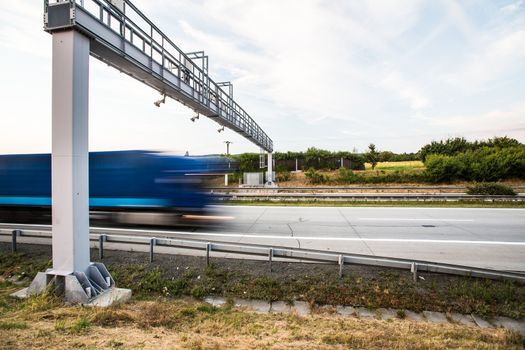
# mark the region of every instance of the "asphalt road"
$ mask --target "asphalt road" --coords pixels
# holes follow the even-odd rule
[[[219,231],[213,232],[206,228],[200,229],[192,233],[188,232],[180,235],[194,238],[249,243],[255,243],[328,250],[393,257],[409,258],[506,270],[525,271],[525,209],[395,208],[321,207],[225,206],[217,208],[218,214],[227,217],[228,224]]]

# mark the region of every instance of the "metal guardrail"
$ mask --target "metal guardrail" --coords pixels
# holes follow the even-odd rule
[[[461,193],[443,193],[435,194],[413,193],[319,193],[261,193],[235,192],[231,193],[221,192],[212,192],[213,196],[218,200],[312,200],[338,200],[361,201],[387,201],[391,200],[398,201],[484,201],[513,201],[520,202],[525,201],[525,195],[510,196],[502,195],[495,195],[491,196],[481,195],[468,195]]]
[[[142,245],[149,246],[150,262],[154,260],[155,247],[166,247],[193,250],[204,251],[207,264],[209,265],[212,252],[234,254],[238,255],[267,257],[270,271],[272,270],[272,263],[275,258],[300,261],[329,263],[338,265],[340,278],[342,277],[344,265],[363,265],[403,269],[412,271],[414,281],[417,281],[419,272],[441,273],[455,275],[502,280],[510,280],[525,283],[525,273],[502,271],[418,260],[386,257],[338,252],[255,244],[250,244],[215,242],[207,240],[164,238],[130,235],[138,232],[121,229],[111,229],[112,232],[119,232],[119,234],[106,234],[100,231],[104,229],[91,228],[90,238],[91,242],[98,242],[100,260],[104,257],[104,243]],[[8,224],[0,224],[0,236],[11,236],[12,252],[17,251],[18,237],[51,239],[51,228],[48,224],[31,228],[26,225]]]
[[[367,190],[408,190],[406,191],[415,190],[427,190],[464,192],[467,188],[466,186],[319,186],[317,187],[209,187],[208,189],[212,191],[218,190],[221,191],[259,191],[264,190],[276,192],[297,191],[331,191],[329,190],[342,191]],[[525,186],[516,186],[511,188],[516,191],[520,191],[525,190]]]

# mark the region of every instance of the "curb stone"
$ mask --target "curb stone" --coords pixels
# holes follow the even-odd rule
[[[294,301],[293,307],[284,301],[277,301],[270,303],[263,300],[251,300],[234,298],[234,307],[251,309],[258,313],[262,314],[271,312],[278,313],[290,313],[294,312],[300,316],[307,316],[315,312],[327,315],[336,314],[345,317],[357,317],[365,320],[376,319],[387,320],[394,319],[398,319],[397,315],[399,310],[393,309],[379,308],[374,310],[361,307],[355,308],[351,306],[339,306],[326,305],[316,306],[312,309],[309,303],[302,301]],[[429,322],[435,324],[460,324],[471,327],[478,327],[482,329],[492,329],[496,327],[500,327],[512,330],[525,335],[525,320],[516,320],[506,317],[497,317],[490,322],[474,314],[470,315],[455,313],[446,314],[439,312],[425,311],[418,313],[412,311],[404,310],[405,316],[404,320],[409,320],[417,322]],[[220,307],[226,304],[226,298],[209,296],[204,298],[204,302],[215,306]]]
[[[406,319],[419,322],[424,322],[425,320],[424,316],[421,314],[411,311],[405,310],[405,319]]]
[[[313,311],[315,310],[317,313],[328,314],[335,314],[336,312],[336,307],[335,307],[331,305],[316,305]]]
[[[336,308],[336,312],[341,315],[344,316],[357,316],[357,314],[356,309],[350,306],[337,306]]]
[[[226,299],[221,297],[207,297],[203,300],[207,303],[213,306],[217,307],[221,307],[227,303]]]
[[[250,300],[244,299],[234,298],[234,306],[237,307],[242,307],[251,309],[255,310],[256,313],[260,313],[262,314],[267,313],[271,310],[270,309],[271,306],[269,302],[261,300]]]
[[[496,318],[495,318],[493,323],[497,326],[516,331],[522,334],[525,334],[525,322],[523,321],[519,321],[506,317],[498,317]]]
[[[396,310],[392,309],[380,308],[376,310],[376,316],[380,316],[378,318],[382,320],[389,320],[394,318],[398,318],[396,316]]]
[[[423,311],[423,315],[426,319],[428,322],[436,324],[443,324],[450,323],[445,314],[440,312],[427,311]]]
[[[360,307],[357,309],[359,318],[364,319],[374,319],[376,318],[376,314],[374,310],[372,310],[362,307]]]
[[[494,326],[492,324],[478,316],[473,314],[472,317],[477,326],[483,329],[485,329],[494,328]]]
[[[456,313],[450,313],[450,318],[453,322],[467,326],[473,327],[477,327],[477,325],[471,315],[467,315]]]
[[[294,306],[293,304],[292,310],[296,312],[298,316],[305,316],[310,315],[311,311],[310,309],[310,305],[306,302],[302,301],[294,301]]]
[[[277,302],[272,302],[271,305],[270,311],[276,313],[290,313],[292,308],[289,304],[283,301],[275,301]]]

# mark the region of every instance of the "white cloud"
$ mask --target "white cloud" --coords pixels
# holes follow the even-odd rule
[[[32,1],[7,1],[2,5],[9,4],[8,6],[1,6],[0,15],[0,47],[3,47],[4,53],[11,52],[19,52],[26,55],[30,55],[36,58],[46,58],[51,56],[51,43],[50,36],[43,31],[43,2],[38,2],[38,5],[32,2]],[[45,40],[47,36],[49,40]]]
[[[457,63],[442,75],[441,80],[454,87],[464,91],[475,92],[490,88],[493,83],[519,72],[524,69],[525,53],[525,13],[518,11],[524,2],[519,1],[506,6],[494,14],[490,21],[479,25],[476,31],[469,25],[469,36],[464,44],[465,48],[464,54],[458,57]],[[510,16],[512,12],[516,16]],[[459,22],[465,22],[462,18]]]
[[[400,98],[407,101],[412,109],[417,110],[428,107],[432,104],[419,87],[416,86],[415,83],[411,82],[404,78],[400,72],[396,71],[392,71],[380,82],[379,86],[392,91],[398,93]]]
[[[524,3],[525,3],[523,0],[519,0],[504,6],[499,10],[505,15],[510,15],[515,13],[524,7]]]
[[[236,73],[235,85],[240,85],[240,89],[255,90],[260,97],[308,122],[316,122],[329,118],[359,122],[355,112],[373,104],[373,98],[364,91],[376,89],[375,80],[382,78],[376,68],[375,57],[385,54],[394,55],[389,46],[389,40],[407,31],[418,20],[420,2],[408,1],[403,6],[384,1],[378,7],[360,3],[341,3],[322,1],[207,1],[197,4],[185,2],[172,5],[173,11],[183,8],[196,12],[206,7],[212,27],[220,27],[222,31],[216,34],[206,33],[185,22],[181,22],[181,28],[195,47],[205,46],[212,57],[211,66],[220,65]],[[429,105],[429,99],[425,97],[414,82],[410,82],[406,77],[400,78],[392,76],[384,81],[384,85],[391,94],[405,101],[413,108],[419,109]],[[255,49],[248,53],[243,45],[247,41]],[[373,61],[362,63],[363,56],[371,56]]]
[[[512,84],[495,86],[496,82],[523,71],[525,59],[525,19],[522,2],[518,1],[500,9],[488,1],[480,5],[454,1],[430,2],[415,0],[391,1],[271,0],[137,0],[133,3],[141,9],[184,51],[204,50],[209,55],[211,77],[216,81],[233,80],[235,98],[274,140],[278,150],[300,149],[314,144],[319,147],[350,149],[358,138],[363,144],[384,141],[382,148],[411,151],[429,138],[428,133],[468,132],[471,124],[484,129],[510,128],[518,123],[520,108],[511,109],[504,106],[517,106],[520,99],[525,100],[525,84],[515,77]],[[254,147],[233,133],[219,135],[213,122],[205,119],[196,123],[189,122],[190,111],[171,102],[159,109],[154,109],[151,104],[158,94],[98,63],[92,63],[92,146],[98,149],[137,147],[171,148],[206,153],[223,146],[224,137],[233,138],[235,151],[253,151]],[[49,97],[51,44],[50,36],[42,31],[42,4],[26,0],[0,3],[0,46],[5,54],[0,57],[0,65],[5,71],[0,92],[5,99],[4,107],[7,117],[0,118],[0,128],[10,130],[8,137],[18,138],[26,132],[17,120],[22,117],[25,125],[31,125],[33,115],[43,114],[49,125],[50,113]],[[28,86],[40,96],[33,97],[31,105],[23,102]],[[490,9],[482,17],[472,6]],[[49,138],[39,139],[36,131],[33,139],[47,145]],[[417,146],[414,139],[398,135],[420,135]],[[6,140],[22,150],[23,144]],[[25,72],[21,82],[17,72]],[[33,124],[43,126],[40,119]]]
[[[517,132],[523,137],[525,134],[525,103],[521,102],[507,108],[494,109],[483,113],[475,114],[442,115],[437,117],[426,118],[431,126],[441,127],[453,131],[460,133],[467,134],[474,132],[484,131],[488,134],[494,133]]]

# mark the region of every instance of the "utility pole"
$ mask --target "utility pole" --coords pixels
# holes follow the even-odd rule
[[[227,147],[227,152],[226,154],[228,158],[228,169],[230,169],[229,151],[230,144],[234,143],[230,141],[224,141]],[[228,186],[229,183],[228,178],[229,174],[227,172],[225,175],[225,186]]]
[[[224,141],[225,145],[226,143],[227,149],[227,156],[229,156],[229,148],[230,144],[234,143],[230,141]]]

